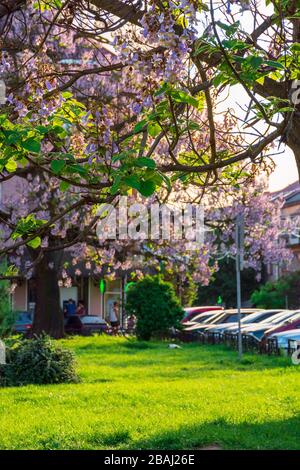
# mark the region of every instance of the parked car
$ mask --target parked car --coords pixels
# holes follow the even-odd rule
[[[78,315],[72,315],[66,319],[65,326],[65,332],[68,334],[74,334],[89,335],[95,333],[101,333],[107,329],[107,325],[106,321],[102,318],[98,316],[87,315],[80,318]]]
[[[289,341],[291,341],[300,342],[300,325],[299,328],[287,331],[281,332],[274,334],[269,337],[271,339],[276,337],[277,341],[278,348],[283,349],[287,351],[289,346]]]
[[[247,335],[258,341],[260,341],[264,335],[266,331],[267,331],[275,327],[280,325],[284,325],[287,320],[294,317],[298,315],[299,311],[284,311],[272,317],[272,321],[267,321],[260,324],[254,325],[248,325],[246,329],[243,332],[243,334]]]
[[[211,315],[213,315],[209,312],[221,311],[224,310],[223,307],[217,306],[202,306],[198,307],[189,307],[184,309],[185,313],[185,315],[182,321],[180,323],[185,324],[191,321],[195,321],[195,318],[199,316],[199,315],[203,315],[202,320],[206,319],[207,318]]]
[[[197,314],[193,319],[182,324],[186,327],[194,325],[198,323],[202,323],[208,321],[214,317],[216,315],[217,315],[221,314],[223,310],[211,310],[211,311],[204,313]]]
[[[206,332],[210,331],[219,326],[222,325],[221,329],[222,328],[226,328],[226,326],[231,325],[234,323],[238,322],[238,310],[236,309],[227,309],[229,310],[225,310],[217,321],[216,324],[210,324],[203,330]],[[258,311],[260,311],[256,309],[241,309],[241,319],[242,319]]]
[[[200,331],[202,327],[206,327],[209,324],[214,324],[218,319],[223,312],[221,311],[214,311],[213,310],[212,315],[201,321],[201,317],[200,319],[199,317],[197,321],[189,322],[191,323],[183,326],[185,326],[184,331],[189,332],[194,332],[199,330]]]
[[[276,314],[280,313],[282,310],[264,310],[250,314],[245,317],[241,319],[241,330],[245,329],[249,325],[253,325],[261,323],[271,318]],[[226,333],[235,334],[238,332],[238,322],[231,322],[227,323],[222,323],[217,325],[209,330],[222,334],[228,334]]]
[[[216,326],[217,324],[224,323],[222,324],[237,321],[237,309],[229,309],[222,312],[216,312],[214,316],[206,320],[201,323],[196,323],[186,328],[185,327],[185,331],[190,333],[192,332],[199,333],[203,333],[207,328]],[[259,309],[241,309],[241,314],[242,318],[247,315],[253,313]]]
[[[13,329],[13,332],[16,333],[25,334],[29,333],[32,327],[33,319],[32,321],[32,316],[30,312],[25,311],[23,312],[18,312],[17,315]]]
[[[104,331],[107,329],[107,325],[106,321],[102,318],[98,316],[87,315],[83,317],[81,317],[81,321],[83,325],[83,333],[86,334],[90,334]]]
[[[287,319],[281,324],[266,331],[262,337],[262,341],[267,339],[269,336],[274,334],[291,330],[300,328],[300,312],[299,312]]]

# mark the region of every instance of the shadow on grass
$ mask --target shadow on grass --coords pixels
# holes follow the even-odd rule
[[[202,424],[198,426],[187,426],[153,435],[149,438],[132,443],[134,447],[126,446],[126,448],[145,449],[165,449],[169,450],[176,449],[200,449],[203,447],[211,445],[217,445],[224,449],[277,449],[300,450],[300,415],[286,420],[261,423],[243,423],[235,424],[229,423],[222,419]]]
[[[225,370],[231,369],[243,371],[258,370],[277,368],[283,369],[293,367],[290,358],[284,357],[260,355],[256,353],[246,353],[241,361],[238,358],[237,352],[222,345],[201,345],[196,343],[180,344],[182,349],[168,349],[169,342],[151,342],[139,341],[134,338],[125,339],[121,337],[113,338],[107,337],[92,337],[87,340],[86,344],[73,346],[71,341],[68,346],[73,347],[78,358],[89,355],[91,360],[98,358],[107,362],[110,356],[114,367],[132,367],[136,368],[150,365],[167,366],[171,365],[181,370],[203,369],[216,371],[220,369]]]
[[[74,349],[78,352],[92,352],[96,350],[102,351],[106,353],[114,353],[119,350],[137,350],[159,349],[162,347],[162,343],[152,342],[140,341],[132,337],[117,337],[102,336],[98,337],[90,337],[87,343],[78,347],[75,342]],[[69,346],[73,346],[70,341]]]
[[[197,425],[188,425],[151,434],[151,429],[145,438],[137,439],[131,428],[102,430],[97,426],[93,427],[88,433],[65,434],[45,432],[40,432],[35,441],[35,448],[47,450],[108,449],[115,449],[130,450],[139,449],[162,450],[200,450],[204,447],[212,446],[226,450],[300,450],[300,415],[290,418],[260,423],[236,423],[229,422],[224,419],[219,419]],[[0,435],[0,449],[14,448],[23,449],[28,448],[25,442],[21,442],[19,438],[9,447],[1,442]]]

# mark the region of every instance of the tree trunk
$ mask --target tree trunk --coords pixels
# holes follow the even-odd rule
[[[293,119],[291,127],[289,130],[287,140],[287,145],[290,147],[294,154],[297,165],[298,171],[298,178],[300,178],[300,118],[297,116]],[[295,175],[295,180],[297,177],[297,175]]]
[[[36,286],[36,305],[32,331],[35,334],[45,333],[56,339],[64,337],[64,320],[63,313],[60,306],[60,300],[57,270],[49,268],[49,260],[44,256],[41,261],[37,265],[35,270]]]

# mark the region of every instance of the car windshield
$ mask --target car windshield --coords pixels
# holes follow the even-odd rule
[[[216,324],[221,323],[225,323],[238,322],[238,313],[223,313],[221,316],[214,321],[212,321],[209,323]],[[241,318],[245,317],[246,314],[242,312],[241,313]]]
[[[293,320],[293,322],[299,320],[300,318],[300,313],[298,312],[299,313],[294,313],[296,314],[292,316],[288,319],[292,322]]]
[[[243,318],[242,321],[243,324],[252,323],[256,321],[260,318],[260,313],[252,313],[254,314],[250,314]]]
[[[81,322],[84,324],[91,323],[105,323],[105,321],[102,317],[98,316],[85,316],[81,318]]]
[[[211,313],[208,312],[206,313],[199,314],[192,319],[192,321],[200,322],[204,322],[205,320],[213,317],[214,315]]]
[[[235,322],[239,321],[238,320],[238,314],[234,314],[232,315],[228,315],[228,316],[224,321],[224,323]]]
[[[280,323],[289,318],[295,316],[295,312],[291,311],[283,314],[284,315],[279,314],[279,316],[271,321],[272,324],[276,324]]]
[[[194,318],[199,315],[206,314],[215,310],[219,310],[219,308],[217,307],[189,307],[184,309],[184,319],[190,319]]]
[[[225,313],[219,312],[217,313],[211,317],[205,320],[203,323],[208,324],[206,323],[212,324],[221,323]]]
[[[247,317],[242,320],[242,323],[245,324],[254,323],[258,323],[262,322],[262,323],[266,320],[271,318],[276,314],[281,313],[278,311],[264,311],[266,312],[261,312],[248,315]]]
[[[284,319],[286,315],[289,315],[293,313],[291,312],[281,311],[283,312],[275,313],[269,317],[264,319],[264,320],[260,322],[263,324],[268,324],[273,323],[271,324],[276,324],[277,320],[279,323],[283,317]]]

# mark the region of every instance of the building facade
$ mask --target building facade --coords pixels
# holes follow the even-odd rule
[[[277,280],[285,274],[296,271],[300,271],[300,225],[299,228],[299,232],[297,231],[286,234],[287,243],[293,253],[293,259],[290,265],[285,264],[284,260],[279,264],[272,264],[267,267],[268,280]],[[277,192],[273,193],[273,199],[284,198],[284,203],[282,209],[282,219],[295,219],[300,221],[300,183],[297,181]]]
[[[77,304],[78,300],[83,300],[87,314],[99,316],[108,319],[112,306],[116,300],[122,308],[124,300],[124,278],[117,278],[114,280],[104,279],[102,280],[96,279],[91,276],[74,278],[72,283],[72,287],[60,287],[60,299],[61,309],[65,308],[63,303],[71,299]],[[14,310],[19,311],[27,311],[34,312],[35,304],[35,278],[30,279],[21,279],[17,281],[17,285],[12,295],[12,305]],[[101,288],[105,284],[105,291]]]
[[[120,311],[123,310],[124,300],[124,286],[126,282],[126,276],[120,274],[115,280],[103,279],[92,275],[83,268],[81,277],[73,275],[72,280],[72,287],[60,287],[60,300],[61,308],[63,308],[65,302],[71,299],[77,304],[78,300],[83,300],[85,307],[87,315],[96,315],[105,318],[109,318],[110,309],[116,300],[120,306]],[[15,311],[29,311],[34,312],[36,292],[34,275],[32,279],[19,278],[16,282],[16,287],[12,295],[12,306]],[[0,184],[0,207],[4,208],[14,197],[18,192],[22,191],[22,185],[27,183],[20,178],[14,177],[7,181]],[[100,281],[102,287],[100,290]]]

